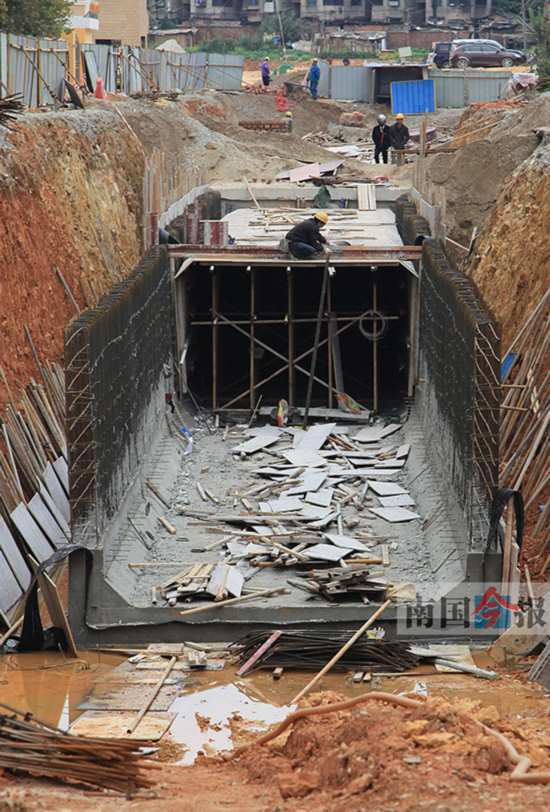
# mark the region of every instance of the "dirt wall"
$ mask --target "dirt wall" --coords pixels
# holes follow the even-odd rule
[[[503,330],[503,351],[508,346],[528,315],[540,300],[550,283],[550,242],[548,238],[548,228],[550,221],[550,145],[542,145],[530,159],[521,165],[505,184],[477,242],[476,253],[468,270],[485,300],[489,303]]]
[[[0,150],[0,288],[0,324],[1,328],[0,361],[14,396],[37,372],[24,336],[24,324],[28,326],[42,358],[60,359],[63,345],[63,328],[75,312],[55,271],[62,274],[80,306],[127,273],[135,264],[139,256],[143,163],[143,154],[130,134],[87,117],[85,128],[77,116],[30,116],[3,143]],[[4,403],[7,392],[0,386],[0,404]]]

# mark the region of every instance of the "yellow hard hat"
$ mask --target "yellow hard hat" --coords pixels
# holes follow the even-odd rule
[[[398,113],[396,116],[396,120],[404,120],[405,117],[404,116],[402,113]]]
[[[324,224],[327,224],[329,220],[328,214],[323,211],[319,211],[314,214],[314,218],[318,220]]]

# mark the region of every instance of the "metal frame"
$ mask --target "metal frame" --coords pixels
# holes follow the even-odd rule
[[[190,327],[210,327],[212,334],[212,408],[214,412],[237,411],[238,402],[248,397],[250,410],[256,408],[258,389],[288,371],[288,403],[294,407],[296,392],[296,373],[300,373],[326,389],[328,408],[333,408],[335,395],[339,395],[334,365],[338,355],[337,338],[359,321],[372,318],[374,332],[379,321],[370,313],[377,308],[377,280],[372,278],[373,296],[372,307],[360,313],[338,316],[332,310],[332,282],[329,274],[325,306],[319,318],[295,318],[295,284],[294,271],[305,266],[324,269],[324,260],[298,261],[265,247],[236,248],[213,248],[209,246],[174,245],[168,247],[175,303],[177,352],[182,392],[188,391],[185,359]],[[249,387],[222,404],[219,398],[220,329],[228,326],[245,337],[249,345]],[[376,249],[346,248],[337,257],[331,258],[331,267],[362,265],[367,273],[404,263],[419,262],[422,250],[421,246],[391,246]],[[256,317],[256,282],[258,270],[269,273],[269,268],[285,269],[287,273],[287,311],[285,317],[262,319]],[[232,318],[220,311],[220,269],[245,266],[249,276],[249,318]],[[211,318],[189,322],[184,275],[187,270],[198,263],[211,273]],[[416,378],[418,333],[418,271],[409,269],[409,355],[408,394],[412,395]],[[256,329],[266,325],[286,327],[288,331],[288,352],[286,356],[257,336]],[[295,327],[301,324],[315,324],[324,329],[325,336],[303,352],[296,354]],[[258,381],[255,354],[257,346],[283,361],[282,365],[262,379]],[[326,344],[328,354],[328,379],[324,380],[301,363]],[[373,340],[373,412],[379,410],[379,355],[378,342]],[[385,315],[385,320],[398,320],[399,315]]]

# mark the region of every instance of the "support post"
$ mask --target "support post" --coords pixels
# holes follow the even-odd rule
[[[219,302],[219,271],[213,268],[212,272],[212,410],[215,412],[218,406],[218,378],[219,356],[219,326],[218,322]]]
[[[249,346],[250,358],[250,409],[254,411],[256,400],[255,349],[255,319],[256,315],[255,282],[255,270],[251,267],[250,274],[250,342]]]
[[[378,329],[378,321],[375,317],[373,321],[373,412],[377,414],[379,407],[379,364],[378,341],[377,337]],[[375,277],[373,277],[373,312],[376,314],[378,306],[378,297],[377,282]]]
[[[303,428],[307,428],[311,404],[313,384],[314,380],[318,354],[323,311],[326,302],[327,282],[329,274],[328,263],[328,255],[323,270],[323,274],[319,304],[311,364],[305,407]]]
[[[333,409],[333,347],[331,333],[332,303],[332,281],[329,275],[327,294],[327,304],[328,318],[327,327],[329,338],[327,347],[328,349],[328,382],[329,386],[328,395],[328,408]]]
[[[408,387],[407,391],[408,397],[413,397],[416,378],[416,367],[418,336],[418,279],[409,273],[409,343],[408,374]]]
[[[288,302],[288,354],[289,376],[288,403],[292,408],[295,404],[295,373],[294,369],[295,351],[295,346],[294,295],[295,291],[294,284],[294,276],[291,268],[287,272]]]

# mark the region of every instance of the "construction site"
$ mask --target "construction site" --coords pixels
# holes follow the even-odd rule
[[[377,95],[387,78],[372,69],[370,101],[336,99],[334,74],[327,79],[333,97],[310,98],[298,76],[284,76],[267,92],[256,92],[229,61],[184,91],[152,89],[140,71],[137,93],[115,91],[29,110],[14,96],[0,97],[0,426],[0,811],[113,809],[302,810],[511,810],[547,806],[550,780],[550,240],[550,93],[530,89],[515,96],[405,116],[410,136],[402,164],[375,162],[371,132],[380,113],[391,114]],[[326,249],[300,260],[288,248],[287,233],[321,215]],[[120,75],[133,82],[130,61]]]

